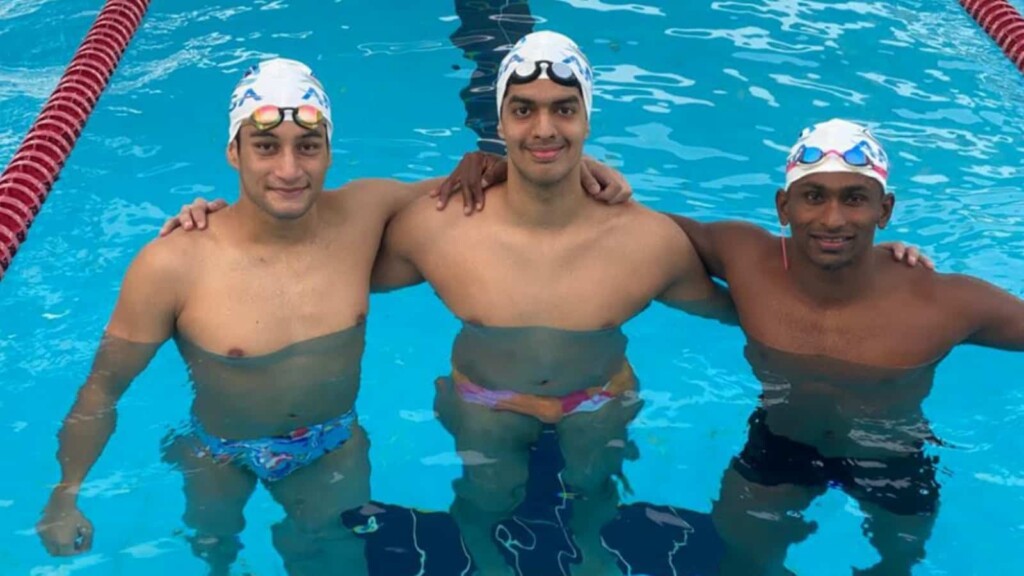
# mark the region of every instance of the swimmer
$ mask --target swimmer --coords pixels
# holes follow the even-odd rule
[[[432,181],[408,184],[384,180],[354,181],[333,194],[321,193],[331,161],[332,113],[329,98],[309,68],[298,61],[277,58],[261,62],[246,73],[232,93],[226,159],[239,173],[241,196],[238,203],[211,217],[206,234],[169,234],[148,244],[135,258],[125,276],[116,305],[97,352],[93,367],[59,433],[60,482],[53,490],[37,528],[46,550],[57,556],[80,554],[92,548],[93,526],[78,507],[78,489],[114,431],[117,402],[164,342],[173,338],[188,367],[195,393],[189,424],[167,439],[163,457],[182,471],[191,548],[217,574],[226,574],[241,546],[237,537],[244,527],[243,508],[260,481],[285,510],[285,520],[273,527],[273,540],[291,574],[321,574],[330,566],[346,565],[352,574],[366,573],[361,544],[339,527],[339,514],[369,501],[368,441],[353,406],[359,388],[370,275],[386,222],[405,204],[437,187]],[[470,211],[476,200],[466,197],[464,203]]]
[[[145,245],[128,269],[92,369],[59,433],[60,482],[54,489],[37,528],[45,546],[54,555],[74,555],[90,550],[93,528],[76,503],[79,488],[114,431],[117,402],[164,342],[173,338],[188,367],[195,391],[190,424],[167,440],[163,456],[183,473],[186,504],[184,518],[194,554],[208,563],[215,574],[227,574],[241,546],[238,537],[244,526],[243,508],[260,481],[285,510],[286,519],[273,527],[274,542],[291,574],[319,573],[320,567],[346,561],[356,574],[366,572],[359,541],[338,529],[337,515],[369,500],[368,442],[354,409],[359,380],[367,300],[366,286],[384,222],[413,194],[426,193],[429,183],[416,190],[401,184],[354,183],[344,194],[322,195],[323,182],[331,161],[332,113],[326,93],[307,65],[291,60],[273,58],[247,71],[232,94],[226,159],[239,173],[241,201],[211,219],[207,235],[170,235]],[[331,299],[310,296],[331,293]],[[384,194],[368,193],[371,186]]]
[[[921,407],[932,388],[935,369],[955,346],[969,344],[1024,351],[1024,301],[984,281],[964,275],[941,274],[897,264],[874,244],[875,231],[889,224],[896,198],[888,189],[890,161],[882,145],[865,126],[838,118],[807,128],[789,152],[785,186],[774,195],[780,224],[791,227],[791,236],[779,238],[753,225],[740,222],[700,223],[682,216],[673,216],[691,238],[710,273],[728,283],[747,342],[745,356],[763,385],[760,405],[750,418],[748,443],[727,470],[712,513],[727,548],[722,574],[783,574],[787,548],[814,531],[801,514],[829,486],[838,486],[857,501],[865,515],[863,530],[882,558],[860,574],[906,575],[923,557],[939,505],[935,458],[925,454],[925,446],[936,441]]]
[[[511,573],[495,543],[494,528],[524,499],[529,451],[548,423],[556,428],[566,465],[561,477],[574,497],[570,527],[582,554],[572,571],[577,574],[618,574],[614,556],[601,546],[600,530],[616,515],[622,463],[631,450],[626,427],[642,406],[636,397],[637,383],[627,362],[622,325],[656,300],[704,315],[731,314],[731,302],[711,283],[685,234],[669,218],[635,203],[608,205],[589,201],[580,184],[582,149],[589,134],[594,74],[587,60],[574,42],[560,34],[545,31],[525,35],[503,59],[497,78],[498,131],[508,150],[508,181],[488,189],[487,210],[467,219],[436,214],[429,201],[414,201],[390,222],[374,274],[374,286],[390,289],[426,281],[463,324],[452,349],[452,376],[438,380],[435,409],[464,460],[463,477],[455,481],[452,514],[481,575]]]

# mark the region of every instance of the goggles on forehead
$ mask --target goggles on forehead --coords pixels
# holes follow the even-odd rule
[[[788,161],[787,170],[799,164],[812,165],[823,161],[830,155],[836,156],[849,166],[860,168],[867,167],[884,178],[888,177],[888,170],[871,158],[863,143],[859,143],[846,151],[828,150],[817,147],[801,145]]]
[[[541,73],[546,71],[547,77],[556,83],[565,86],[577,87],[581,84],[570,66],[564,63],[544,60],[536,61],[522,61],[512,65],[512,73],[508,80],[509,84],[523,84],[531,82],[540,77]]]
[[[311,105],[304,105],[296,107],[282,107],[267,105],[258,108],[251,113],[248,119],[250,123],[260,131],[268,131],[278,126],[287,119],[290,119],[300,126],[307,129],[315,129],[323,123],[325,118],[319,108]]]

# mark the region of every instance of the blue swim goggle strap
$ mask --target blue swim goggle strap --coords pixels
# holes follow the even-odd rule
[[[513,65],[511,75],[508,80],[508,84],[523,84],[531,82],[539,78],[542,72],[546,72],[548,78],[559,85],[571,87],[579,87],[580,83],[571,67],[565,63],[546,60],[522,61]]]

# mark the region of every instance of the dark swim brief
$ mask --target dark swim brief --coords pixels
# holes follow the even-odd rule
[[[939,494],[935,465],[939,458],[925,455],[923,449],[909,454],[891,458],[877,459],[826,457],[813,447],[773,433],[765,422],[765,411],[759,408],[750,416],[748,440],[741,454],[732,460],[731,466],[748,481],[766,486],[790,484],[814,488],[838,487],[859,501],[869,502],[897,515],[935,514],[938,506]]]

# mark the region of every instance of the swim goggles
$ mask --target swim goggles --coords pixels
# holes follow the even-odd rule
[[[307,129],[316,129],[324,120],[324,116],[320,109],[312,105],[304,105],[296,107],[282,107],[267,105],[255,109],[249,117],[250,123],[260,131],[268,131],[280,125],[290,113],[290,119],[300,126]]]
[[[812,165],[823,161],[830,155],[838,157],[849,166],[859,168],[869,168],[886,179],[889,173],[884,167],[872,160],[867,151],[865,142],[861,142],[846,151],[827,150],[817,147],[801,145],[788,161],[787,170],[799,164]]]
[[[560,85],[564,86],[577,87],[580,83],[572,69],[568,64],[546,60],[522,61],[513,65],[511,75],[508,80],[508,84],[523,84],[531,82],[539,78],[542,72],[546,71],[548,78]]]

